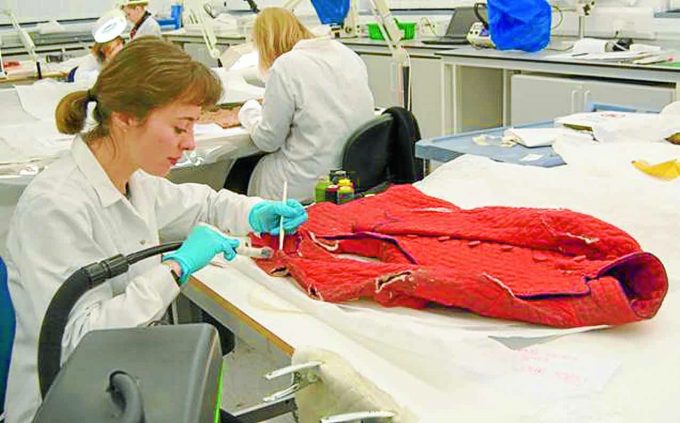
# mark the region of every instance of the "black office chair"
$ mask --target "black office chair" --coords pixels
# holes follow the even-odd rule
[[[423,178],[423,162],[415,157],[415,142],[420,140],[420,133],[417,121],[414,115],[406,109],[399,107],[393,107],[386,110],[383,114],[368,122],[353,133],[345,145],[343,157],[343,167],[355,181],[355,191],[359,194],[375,193],[383,190],[393,183],[402,184],[415,182]]]
[[[373,191],[377,187],[387,186],[390,179],[389,167],[390,151],[390,145],[392,141],[392,127],[394,120],[391,115],[384,114],[375,118],[358,128],[350,137],[344,147],[342,166],[348,173],[355,183],[355,191],[358,195],[369,190]]]

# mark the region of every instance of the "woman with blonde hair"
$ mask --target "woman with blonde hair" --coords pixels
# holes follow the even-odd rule
[[[217,192],[205,185],[191,184],[175,185],[163,177],[185,152],[195,147],[193,128],[202,108],[214,105],[222,94],[219,79],[206,67],[194,61],[180,49],[156,37],[142,37],[129,44],[103,69],[91,90],[71,93],[61,100],[56,112],[57,126],[62,133],[76,134],[70,153],[58,159],[33,180],[20,199],[10,225],[7,262],[10,294],[16,311],[16,334],[13,348],[5,407],[7,423],[30,422],[41,402],[37,371],[38,337],[43,317],[55,292],[72,273],[83,266],[119,254],[126,255],[166,240],[186,239],[178,250],[162,258],[148,259],[131,267],[130,271],[91,290],[80,299],[70,314],[62,344],[64,357],[68,356],[87,332],[98,329],[143,326],[159,319],[193,273],[206,265],[217,253],[233,260],[239,242],[198,223],[204,222],[237,236],[250,232],[278,233],[279,220],[284,217],[284,230],[289,233],[306,220],[306,213],[300,204],[292,200],[285,204],[240,195],[224,190]],[[94,107],[93,114],[96,124],[83,133],[88,108]]]
[[[327,37],[316,38],[291,12],[281,8],[268,8],[261,11],[255,21],[252,36],[259,55],[259,65],[266,81],[263,105],[253,100],[243,105],[238,119],[249,132],[255,145],[266,154],[256,164],[239,161],[228,175],[225,187],[250,194],[272,199],[280,198],[284,179],[288,184],[288,194],[293,198],[303,201],[313,198],[313,188],[319,177],[341,166],[342,151],[346,141],[355,130],[373,117],[374,101],[369,87],[366,67],[358,55],[342,44]],[[248,168],[254,166],[251,176]]]

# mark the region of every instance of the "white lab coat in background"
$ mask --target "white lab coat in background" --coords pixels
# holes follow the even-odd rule
[[[263,108],[255,101],[248,101],[240,111],[239,118],[244,127],[248,130],[256,146],[268,154],[259,161],[250,179],[248,193],[270,199],[280,199],[284,180],[288,180],[288,197],[303,201],[313,198],[313,189],[319,176],[327,175],[329,170],[341,167],[343,147],[351,134],[360,126],[374,117],[374,100],[368,84],[368,78],[365,65],[359,56],[341,43],[327,38],[299,41],[291,51],[280,56],[273,64],[266,84]]]
[[[102,65],[93,54],[89,54],[83,57],[76,69],[73,82],[81,83],[87,83],[93,85],[96,81],[101,69]]]
[[[116,189],[89,149],[80,138],[76,138],[70,154],[53,163],[29,185],[20,200],[10,226],[7,262],[9,274],[9,289],[16,312],[16,330],[5,406],[7,423],[23,423],[31,421],[41,401],[37,370],[38,338],[42,320],[51,299],[64,280],[80,267],[119,254],[128,254],[159,244],[159,236],[165,240],[181,240],[198,222],[207,222],[234,234],[244,235],[250,230],[247,217],[252,206],[262,199],[245,197],[225,190],[217,192],[205,185],[193,184],[176,185],[164,179],[138,171],[129,180],[129,200]],[[72,311],[64,336],[62,359],[66,358],[87,332],[98,329],[142,326],[160,318],[179,291],[168,267],[160,264],[160,255],[134,264],[128,273],[106,282],[83,296]]]
[[[161,30],[160,26],[156,20],[152,16],[148,16],[138,28],[134,38],[145,36],[154,36],[161,37]]]

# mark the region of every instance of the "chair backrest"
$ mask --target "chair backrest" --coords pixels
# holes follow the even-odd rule
[[[390,148],[393,120],[391,115],[380,115],[357,129],[350,137],[344,147],[342,167],[352,178],[355,182],[355,192],[360,193],[383,183],[389,180],[389,170]]]
[[[8,289],[7,274],[7,270],[4,261],[0,257],[0,412],[4,411],[4,405],[9,367],[15,331],[15,314]]]

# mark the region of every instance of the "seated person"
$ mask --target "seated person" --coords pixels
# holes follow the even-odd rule
[[[125,14],[128,20],[133,26],[130,32],[130,40],[134,40],[136,37],[147,36],[161,36],[161,31],[160,26],[147,9],[149,1],[147,0],[124,0],[120,5],[121,9]]]
[[[75,135],[71,149],[33,179],[22,194],[10,224],[6,257],[9,289],[16,314],[17,323],[10,368],[5,406],[7,423],[31,422],[41,402],[37,361],[40,330],[48,306],[64,281],[79,267],[119,254],[129,254],[159,243],[159,239],[184,240],[179,249],[163,257],[157,256],[131,266],[128,272],[92,289],[76,303],[69,316],[62,343],[64,358],[70,354],[85,334],[93,330],[145,326],[161,318],[192,274],[205,266],[218,253],[230,260],[235,257],[239,241],[198,223],[207,223],[233,235],[245,235],[249,232],[279,234],[280,222],[287,233],[294,232],[308,217],[302,205],[290,199],[286,204],[239,195],[223,190],[217,192],[202,184],[174,184],[164,178],[184,153],[195,149],[194,126],[202,108],[214,106],[222,92],[221,82],[207,67],[195,61],[179,48],[156,37],[142,37],[127,46],[104,68],[91,88],[70,93],[61,100],[56,111],[56,126],[62,133]],[[87,104],[94,106],[93,125],[86,125]]]
[[[122,49],[125,44],[122,34],[125,29],[125,18],[123,13],[117,10],[113,10],[100,17],[92,29],[92,34],[95,41],[90,50],[90,54],[76,59],[73,59],[77,65],[69,73],[67,77],[67,82],[86,82],[92,85],[96,80],[101,70],[102,66],[111,61],[116,54]]]
[[[91,49],[91,54],[84,57],[82,62],[78,66],[72,70],[73,77],[68,79],[71,82],[75,82],[88,81],[94,84],[102,67],[107,63],[112,60],[119,51],[124,47],[125,43],[124,39],[119,35],[109,41],[101,42],[95,42]]]
[[[281,8],[268,8],[261,11],[254,23],[253,40],[258,51],[260,68],[266,82],[263,104],[253,100],[246,102],[239,113],[239,121],[248,130],[255,145],[267,155],[260,158],[247,158],[236,162],[225,183],[225,188],[271,199],[281,199],[284,180],[288,182],[288,197],[302,201],[311,200],[314,186],[320,176],[328,174],[329,170],[341,167],[343,148],[350,135],[358,128],[374,117],[374,101],[368,83],[367,70],[361,58],[346,46],[329,38],[317,38],[290,12]]]

